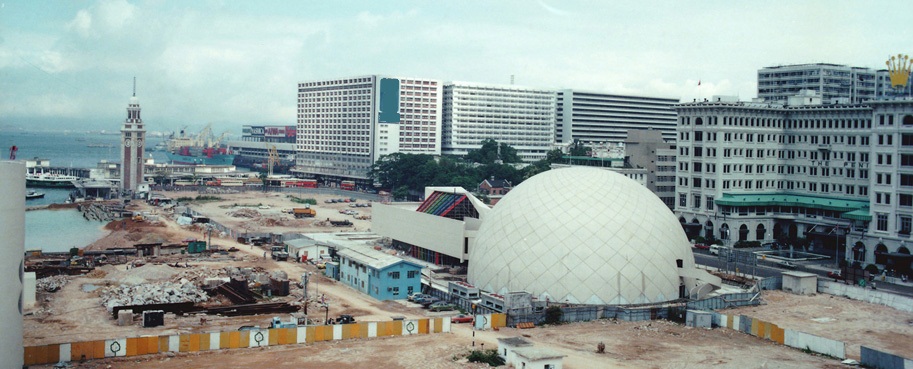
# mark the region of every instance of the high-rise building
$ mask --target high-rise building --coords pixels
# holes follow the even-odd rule
[[[239,141],[229,142],[230,151],[236,153],[233,164],[241,166],[259,168],[268,168],[269,157],[271,152],[276,156],[276,164],[283,168],[291,167],[295,164],[297,127],[293,126],[269,125],[243,125],[242,130],[242,135]]]
[[[773,103],[786,103],[787,99],[803,90],[812,90],[817,92],[824,104],[845,103],[858,103],[878,97],[878,72],[874,69],[832,64],[818,63],[767,67],[759,70],[757,79],[758,97]]]
[[[715,97],[712,101],[678,104],[678,164],[675,212],[690,237],[704,236],[722,239],[728,246],[740,241],[808,240],[815,253],[838,256],[849,261],[910,272],[910,237],[913,226],[913,100],[892,100],[872,101],[862,104],[838,104],[822,105],[818,99],[806,99],[802,97],[789,105],[739,101],[735,98]]]
[[[548,151],[555,147],[556,91],[508,85],[492,85],[462,82],[451,82],[444,87],[443,154],[456,155],[465,155],[471,150],[480,148],[483,140],[490,139],[509,145],[517,150],[517,154],[523,161],[530,162],[544,159]]]
[[[441,105],[442,97],[441,82],[429,79],[397,78],[370,75],[360,77],[304,82],[298,84],[297,165],[294,171],[326,181],[355,180],[366,184],[368,172],[373,164],[380,156],[397,152],[439,155],[441,151]]]
[[[121,131],[122,140],[121,153],[122,162],[120,174],[121,182],[121,189],[125,192],[133,193],[137,191],[139,185],[143,183],[144,158],[143,158],[145,139],[145,130],[143,122],[140,116],[141,109],[138,100],[135,95],[135,79],[134,82],[134,91],[127,108],[127,117],[124,122]]]
[[[661,133],[663,140],[674,142],[676,134],[676,114],[673,107],[680,99],[612,94],[597,92],[570,90],[559,90],[557,97],[558,104],[555,142],[566,144],[572,143],[576,140],[584,144],[609,142],[618,143],[626,141],[629,130],[652,129]]]
[[[645,183],[646,187],[659,197],[670,209],[674,209],[676,169],[676,145],[664,139],[660,131],[649,129],[632,129],[627,132],[627,138],[624,143],[626,159],[632,167],[645,169],[647,176]]]

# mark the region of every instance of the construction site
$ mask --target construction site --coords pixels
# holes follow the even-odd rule
[[[278,257],[275,235],[325,233],[342,234],[351,239],[377,239],[371,247],[392,256],[406,257],[371,235],[371,206],[350,206],[368,201],[334,195],[249,192],[209,194],[168,192],[169,199],[182,199],[176,207],[133,202],[122,209],[136,215],[109,222],[109,234],[74,255],[29,255],[26,264],[83,261],[78,271],[38,278],[35,304],[25,310],[24,342],[28,352],[54,356],[35,347],[50,347],[74,354],[83,341],[114,342],[152,337],[179,337],[170,351],[167,338],[151,354],[109,355],[64,358],[58,354],[56,362],[29,366],[51,368],[59,361],[74,367],[97,368],[219,368],[228,363],[239,366],[268,364],[277,368],[323,367],[356,368],[370,366],[381,368],[481,368],[489,365],[467,361],[472,350],[498,349],[499,339],[521,337],[538,348],[560,353],[565,368],[844,368],[843,359],[859,360],[864,346],[903,356],[913,352],[913,312],[822,293],[801,295],[775,290],[760,290],[757,305],[716,309],[719,314],[748,317],[771,323],[784,330],[794,330],[845,343],[845,357],[840,358],[793,347],[717,324],[697,328],[674,319],[637,320],[609,319],[517,327],[488,325],[451,323],[458,310],[434,312],[404,298],[380,301],[325,275],[332,257]],[[249,337],[270,330],[269,344],[225,346],[233,337]],[[402,323],[402,335],[379,333],[389,322]],[[405,334],[407,322],[417,322],[425,334]],[[299,328],[298,340],[273,335]],[[358,334],[339,327],[348,325],[369,330]],[[316,200],[305,208],[300,202],[301,196]],[[433,278],[439,271],[431,267],[422,272]]]

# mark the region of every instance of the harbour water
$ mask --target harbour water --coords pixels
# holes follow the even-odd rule
[[[82,248],[108,234],[103,228],[104,222],[86,220],[77,209],[61,209],[59,210],[45,210],[27,211],[25,215],[25,250],[36,250],[40,249],[46,252],[65,252],[74,247]]]
[[[18,149],[17,160],[31,159],[36,157],[49,160],[51,167],[93,168],[102,160],[120,162],[120,136],[68,132],[48,132],[0,131],[0,146],[4,151],[4,159],[8,158],[10,147],[15,145]],[[88,221],[74,208],[64,210],[35,210],[26,212],[25,221],[25,250],[41,249],[47,252],[66,252],[72,247],[83,247],[104,236],[107,232],[102,229],[104,222]],[[26,207],[66,202],[71,189],[49,188],[28,188],[42,193],[46,196],[40,199],[26,200]],[[161,152],[146,153],[158,161],[164,161],[168,158]],[[150,139],[150,145],[155,145],[160,139]]]

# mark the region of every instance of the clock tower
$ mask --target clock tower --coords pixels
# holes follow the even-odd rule
[[[120,174],[122,193],[135,193],[139,184],[143,183],[144,158],[143,158],[145,139],[145,128],[140,116],[141,109],[138,100],[135,95],[135,76],[134,79],[133,94],[127,108],[127,117],[121,130],[121,154],[122,162]]]

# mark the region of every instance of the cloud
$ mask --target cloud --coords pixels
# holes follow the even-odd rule
[[[123,30],[125,26],[134,22],[135,14],[138,8],[124,0],[104,0],[86,9],[79,10],[71,21],[66,24],[68,29],[76,32],[83,37],[100,37],[114,32]]]

